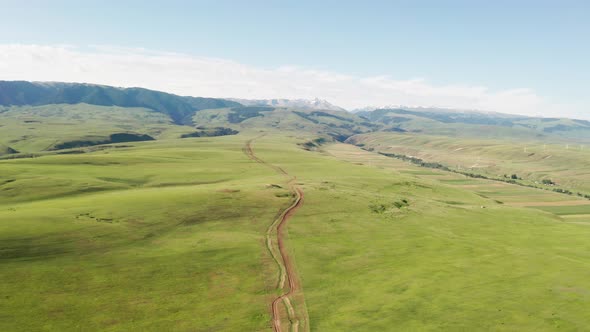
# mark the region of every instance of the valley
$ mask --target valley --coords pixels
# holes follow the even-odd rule
[[[559,148],[572,137],[559,136],[509,144],[499,139],[468,134],[471,125],[460,122],[452,125],[468,128],[459,136],[430,135],[426,133],[389,131],[384,123],[342,111],[263,106],[233,106],[190,111],[190,120],[179,124],[164,110],[87,103],[5,106],[0,114],[0,143],[7,147],[0,159],[0,224],[1,330],[85,330],[94,331],[165,330],[196,331],[244,331],[527,330],[583,330],[590,319],[588,305],[590,250],[590,199],[552,191],[557,187],[586,194],[585,152]],[[450,168],[422,167],[405,159],[386,156],[393,153],[413,157]],[[119,133],[150,136],[151,140],[102,141]],[[455,164],[490,179],[455,173]],[[95,145],[59,146],[68,142],[91,142]],[[516,183],[498,179],[517,173]],[[487,167],[470,167],[476,162]],[[541,183],[548,178],[555,184]]]
[[[392,153],[415,158],[428,162],[439,163],[457,172],[482,175],[494,179],[499,179],[505,181],[513,180],[518,183],[550,190],[559,189],[567,190],[584,195],[590,193],[590,174],[588,170],[590,166],[590,151],[585,144],[575,144],[561,141],[556,138],[512,141],[508,139],[457,138],[443,136],[385,133],[381,132],[360,135],[350,138],[350,142],[380,153]]]

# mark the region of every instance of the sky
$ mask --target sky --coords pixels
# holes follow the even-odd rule
[[[482,1],[331,1],[260,1],[197,1],[59,1],[0,0],[3,15],[0,28],[0,79],[79,82],[98,83],[125,87],[140,86],[184,95],[259,99],[268,98],[320,98],[349,109],[371,106],[397,105],[472,109],[530,115],[590,118],[590,95],[587,91],[590,81],[590,1]]]

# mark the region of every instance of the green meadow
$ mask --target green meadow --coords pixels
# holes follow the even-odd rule
[[[83,104],[72,105],[64,104],[54,104],[39,106],[15,106],[0,108],[0,146],[5,145],[17,151],[31,153],[49,149],[60,143],[75,140],[96,140],[118,132],[132,132],[150,135],[156,138],[179,138],[181,134],[191,132],[191,127],[174,125],[169,117],[146,108],[128,108],[113,106],[102,106]]]
[[[289,199],[279,195],[283,190],[265,188],[268,183],[280,183],[283,179],[246,158],[241,150],[244,141],[219,138],[213,140],[197,139],[155,142],[85,154],[49,156],[30,159],[7,160],[0,162],[0,235],[1,270],[0,329],[4,331],[67,330],[108,330],[117,331],[140,330],[266,330],[269,318],[267,303],[273,294],[274,270],[267,271],[269,258],[263,243],[265,229],[277,212]]]
[[[349,141],[355,144],[360,144],[365,148],[381,152],[402,154],[422,159],[429,162],[436,162],[441,163],[453,169],[495,177],[510,176],[514,174],[520,178],[523,184],[540,185],[543,180],[550,180],[560,187],[587,194],[590,193],[590,147],[573,139],[568,139],[556,136],[541,136],[534,138],[518,139],[512,135],[507,135],[503,138],[484,138],[441,136],[424,134],[379,132],[375,132],[353,136]]]
[[[573,206],[549,206],[537,207],[540,209],[559,215],[586,215],[590,214],[590,205],[577,205]]]
[[[258,157],[289,172],[306,194],[303,205],[289,222],[287,243],[302,283],[304,301],[296,301],[297,310],[308,311],[310,331],[470,331],[474,330],[521,331],[585,330],[590,317],[590,259],[589,226],[565,221],[552,212],[502,204],[477,192],[469,181],[438,171],[429,171],[346,144],[330,143],[307,151],[303,146],[316,136],[293,131],[265,131],[263,137],[258,128],[232,136],[162,140],[117,144],[78,154],[49,154],[35,158],[0,160],[0,331],[134,331],[270,331],[270,304],[276,296],[278,270],[264,244],[266,228],[291,201],[285,176],[248,158],[242,151],[247,140],[257,137],[251,145]]]

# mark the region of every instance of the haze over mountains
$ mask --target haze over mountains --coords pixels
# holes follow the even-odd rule
[[[175,121],[181,123],[183,117],[192,112],[201,109],[237,106],[259,106],[296,108],[322,110],[348,111],[344,108],[331,103],[327,100],[318,98],[312,99],[286,99],[282,98],[272,99],[214,98],[183,96],[139,87],[123,88],[104,85],[83,83],[43,82],[19,81],[0,81],[0,105],[41,105],[55,103],[66,103],[71,104],[83,102],[98,105],[112,105],[126,107],[139,107],[146,106],[157,111],[168,109],[177,109],[179,114],[174,114]],[[381,106],[370,106],[347,110],[354,113],[360,113],[374,111],[380,109],[402,109],[415,112],[422,112],[478,114],[486,114],[496,117],[513,117],[530,118],[530,116],[524,116],[499,112],[483,111],[472,109],[463,109],[394,105],[385,105]]]
[[[240,103],[246,106],[261,106],[284,107],[288,107],[308,109],[327,110],[341,111],[345,111],[345,109],[341,107],[334,105],[327,101],[322,99],[316,98],[312,100],[302,99],[260,99],[256,100],[244,99],[237,99],[231,98],[229,99]]]

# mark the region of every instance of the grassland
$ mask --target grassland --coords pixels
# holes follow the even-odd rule
[[[496,177],[515,174],[522,179],[522,183],[542,186],[541,181],[545,179],[555,182],[557,187],[561,187],[576,192],[590,193],[590,148],[570,142],[559,140],[541,140],[515,141],[512,136],[505,139],[475,139],[411,134],[381,133],[359,134],[350,140],[357,144],[361,144],[366,148],[382,152],[390,152],[412,156],[431,162],[439,162],[453,169],[476,173]],[[555,186],[544,186],[550,190]]]
[[[514,140],[537,140],[541,138],[567,142],[567,141],[588,144],[590,140],[590,121],[564,118],[539,118],[496,113],[474,112],[460,110],[429,108],[395,108],[393,109],[380,109],[368,112],[363,110],[357,114],[381,126],[382,131],[417,133],[421,135],[440,136],[473,139],[503,139],[510,138]]]
[[[312,330],[325,331],[352,330],[553,330],[557,328],[572,330],[583,328],[587,313],[579,308],[588,306],[587,289],[584,270],[580,267],[588,262],[587,245],[584,239],[590,231],[586,226],[563,223],[558,217],[535,210],[509,207],[465,190],[440,184],[435,181],[402,174],[381,160],[379,165],[358,164],[334,159],[334,155],[311,155],[293,160],[294,149],[283,153],[272,150],[273,141],[259,142],[259,154],[297,175],[306,193],[306,203],[293,219],[289,229],[290,239],[301,276]],[[382,203],[387,209],[381,213],[374,213],[369,206]],[[405,199],[410,206],[397,209],[393,203]]]
[[[331,137],[342,140],[351,135],[368,131],[374,128],[374,125],[352,114],[342,111],[325,111],[303,110],[284,108],[260,107],[245,107],[241,108],[231,108],[198,111],[193,118],[193,123],[209,126],[226,126],[240,130],[249,130],[270,129],[275,131],[298,132],[319,135],[326,137]]]
[[[590,205],[570,205],[566,206],[560,205],[554,206],[543,206],[537,208],[559,215],[586,215],[590,214]]]
[[[4,145],[21,152],[37,152],[49,149],[60,143],[77,140],[94,140],[103,138],[113,133],[131,132],[151,135],[156,138],[178,138],[183,134],[193,131],[192,127],[174,125],[171,119],[165,115],[145,108],[125,108],[113,106],[100,106],[84,104],[67,105],[62,103],[56,105],[0,107],[0,145]],[[0,157],[3,152],[0,148]]]
[[[1,186],[0,222],[2,269],[0,329],[4,331],[67,330],[263,330],[268,326],[269,316],[266,304],[273,294],[275,273],[264,248],[264,233],[268,224],[283,205],[288,204],[289,197],[278,197],[284,190],[266,188],[267,183],[281,183],[283,179],[246,158],[241,150],[243,142],[220,139],[214,141],[199,139],[139,144],[132,147],[80,155],[60,155],[29,159],[7,160],[0,162]]]
[[[264,243],[267,228],[291,201],[285,176],[249,159],[242,150],[246,141],[261,134],[254,130],[234,136],[166,140],[138,143],[87,153],[0,161],[0,292],[0,329],[8,331],[58,330],[117,331],[141,330],[222,331],[269,331],[271,324],[270,302],[276,297],[278,271]],[[305,151],[300,145],[315,137],[302,132],[269,132],[252,143],[258,157],[296,177],[296,185],[305,192],[305,202],[289,222],[286,241],[302,286],[302,294],[295,303],[297,310],[307,310],[311,331],[442,330],[472,330],[523,331],[584,330],[590,317],[590,243],[590,227],[582,222],[570,222],[553,213],[524,207],[514,207],[480,191],[498,191],[498,196],[509,197],[511,188],[500,188],[449,173],[421,169],[404,162],[339,143],[320,147],[317,151]],[[529,195],[558,195],[536,190]]]
[[[549,211],[553,208],[566,210],[570,207],[568,216],[573,217],[577,215],[584,216],[584,210],[590,208],[590,200],[575,196],[565,195],[551,191],[480,178],[469,177],[462,174],[436,169],[423,168],[394,158],[385,157],[379,154],[366,151],[350,145],[332,145],[324,151],[340,158],[356,164],[364,164],[384,169],[393,169],[404,174],[409,174],[424,180],[433,180],[442,184],[472,192],[483,198],[490,199],[497,203],[517,207],[525,207]],[[563,216],[567,214],[553,213],[557,215]]]

